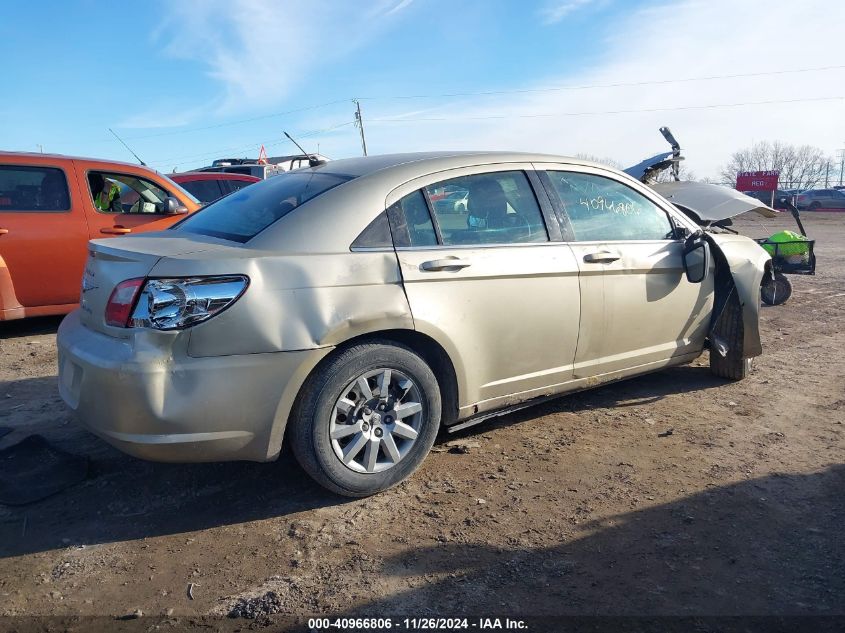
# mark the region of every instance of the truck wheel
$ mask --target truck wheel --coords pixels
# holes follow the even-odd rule
[[[711,340],[710,353],[710,371],[716,376],[733,380],[741,380],[748,376],[751,370],[753,358],[743,358],[743,348],[744,330],[741,307],[734,289],[723,311],[715,325],[713,331],[728,347],[726,356],[722,356],[715,344]]]
[[[401,345],[386,341],[354,345],[332,357],[310,377],[300,395],[292,416],[289,436],[294,454],[306,472],[327,489],[344,496],[363,497],[383,491],[401,482],[415,471],[429,452],[437,435],[441,416],[441,398],[437,380],[428,365],[411,350]]]
[[[774,273],[774,279],[768,273],[764,277],[761,287],[761,300],[768,305],[779,305],[787,301],[790,297],[792,293],[792,285],[789,279],[782,273]]]

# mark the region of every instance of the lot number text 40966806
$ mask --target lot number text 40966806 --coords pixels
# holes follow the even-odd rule
[[[506,618],[442,618],[432,617],[410,618],[317,618],[309,619],[308,624],[309,631],[332,630],[371,630],[375,631],[384,630],[425,630],[434,631],[457,630],[528,630],[527,623],[522,620]]]

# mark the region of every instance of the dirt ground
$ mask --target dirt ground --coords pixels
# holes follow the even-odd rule
[[[68,451],[91,456],[89,479],[49,499],[24,507],[0,507],[0,615],[171,614],[178,616],[227,613],[239,599],[276,594],[272,609],[281,613],[438,614],[681,614],[845,614],[845,245],[845,214],[806,214],[807,231],[817,239],[818,275],[792,278],[796,292],[786,305],[762,309],[763,353],[749,379],[733,384],[710,376],[705,355],[693,364],[568,397],[494,420],[440,441],[419,472],[400,487],[368,499],[348,501],[323,491],[306,477],[287,452],[273,464],[163,465],[128,458],[78,427],[56,393],[56,318],[0,324],[0,425],[15,429],[0,441],[0,449],[38,432]],[[762,236],[794,225],[788,217],[773,220],[742,218],[737,225],[745,235]],[[468,443],[463,449],[446,445],[457,438]]]

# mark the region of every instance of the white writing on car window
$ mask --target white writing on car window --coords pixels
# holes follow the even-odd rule
[[[598,196],[593,198],[579,198],[579,204],[584,206],[590,210],[613,212],[624,216],[633,215],[639,215],[640,211],[638,207],[631,201],[623,201],[610,199],[603,196]]]

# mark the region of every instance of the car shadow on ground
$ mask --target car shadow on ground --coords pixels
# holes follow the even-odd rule
[[[6,508],[0,515],[0,558],[66,547],[70,544],[94,544],[145,538],[254,521],[350,502],[319,487],[301,470],[285,447],[278,462],[267,464],[240,462],[201,464],[166,464],[143,461],[124,455],[77,425],[70,412],[43,420],[44,394],[52,393],[57,401],[55,376],[2,383],[0,392],[13,396],[7,403],[24,403],[16,415],[25,422],[13,426],[14,432],[0,440],[2,447],[14,444],[30,433],[41,433],[59,449],[90,457],[90,471],[86,481],[29,506]],[[724,383],[700,367],[679,367],[557,399],[489,421],[456,434],[441,434],[440,442],[530,420],[559,411],[576,412],[595,408],[646,404],[672,393],[712,388]],[[0,418],[11,407],[5,402],[0,402]]]
[[[712,375],[708,367],[686,365],[657,372],[554,398],[514,412],[488,419],[479,424],[454,433],[442,432],[438,439],[440,443],[489,431],[493,429],[525,422],[542,416],[566,412],[575,413],[596,409],[643,406],[656,402],[669,395],[699,391],[721,387],[730,382]]]
[[[427,582],[351,609],[351,614],[453,615],[457,614],[526,616],[572,614],[601,615],[845,615],[845,540],[841,537],[845,517],[845,466],[837,465],[818,473],[803,475],[779,474],[708,489],[677,501],[577,525],[582,538],[567,538],[561,529],[560,543],[550,547],[499,548],[483,544],[454,542],[466,537],[465,526],[454,526],[454,541],[427,547],[414,548],[388,558],[379,571],[381,576],[401,586],[403,577],[425,578]],[[531,540],[530,531],[514,526],[514,537]],[[577,523],[576,517],[554,517],[564,523]]]
[[[55,334],[64,316],[50,316],[48,317],[36,317],[5,322],[0,322],[0,340],[5,339],[17,338],[45,334]]]

